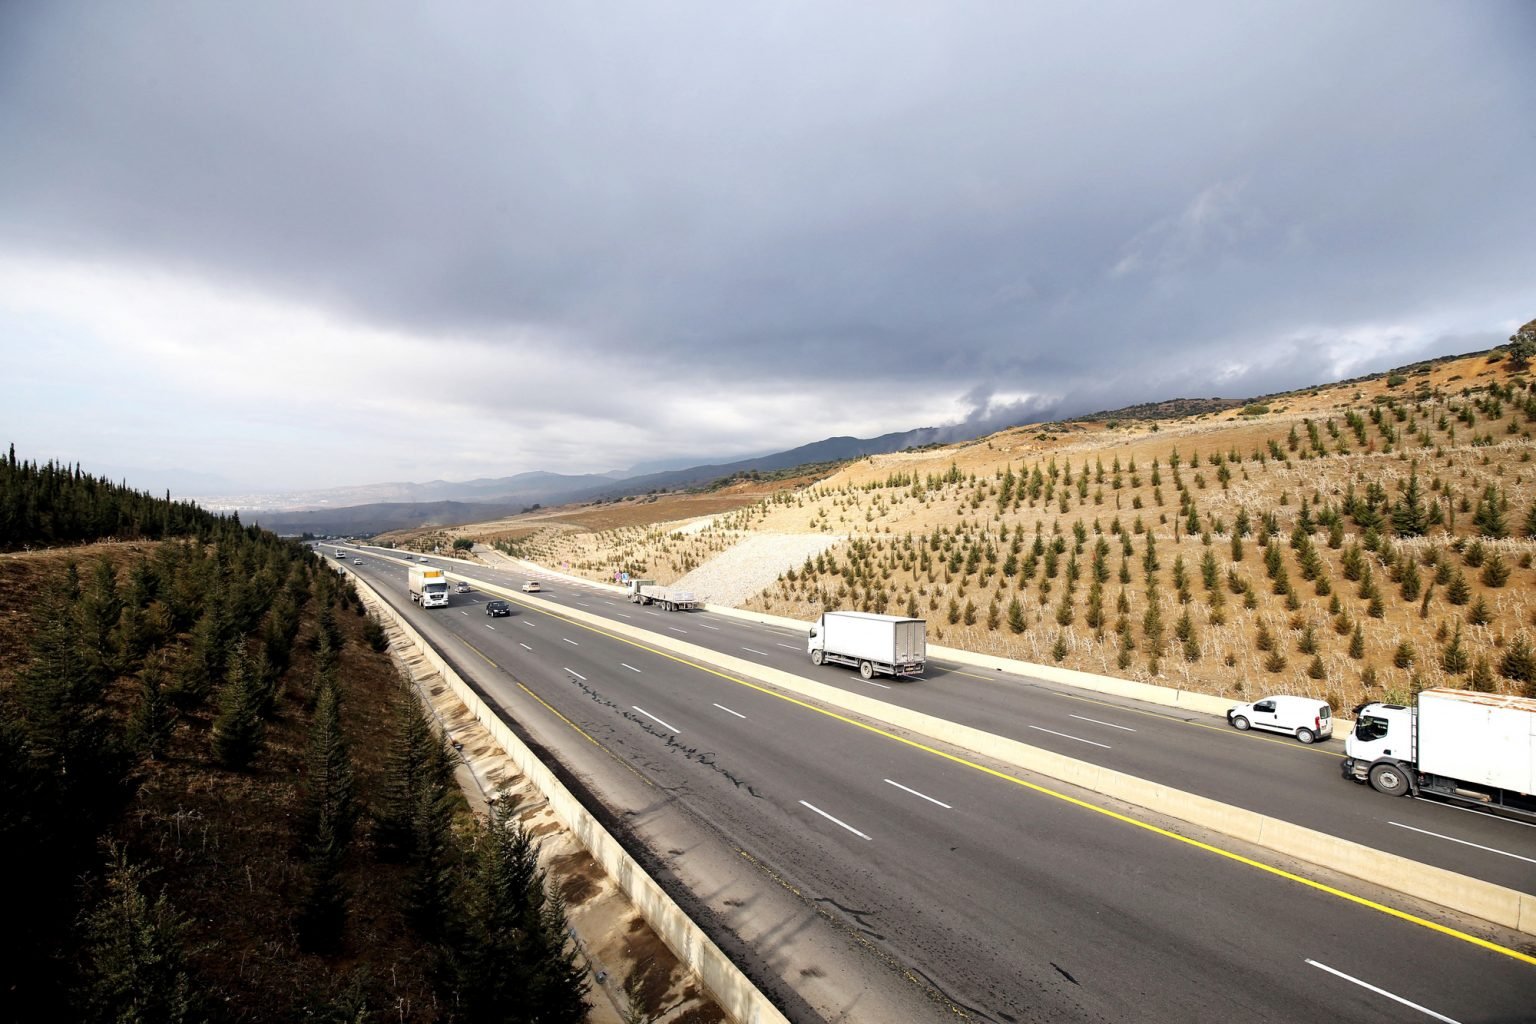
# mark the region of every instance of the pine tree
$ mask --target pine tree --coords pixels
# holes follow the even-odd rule
[[[1466,618],[1468,623],[1475,626],[1486,626],[1492,621],[1492,612],[1488,607],[1485,599],[1482,595],[1478,595],[1468,610]]]
[[[1536,696],[1536,651],[1528,634],[1523,629],[1511,640],[1499,665],[1499,671],[1504,677],[1521,684],[1525,696]]]
[[[1411,471],[1409,481],[1403,494],[1392,510],[1392,526],[1396,534],[1401,537],[1411,537],[1422,536],[1427,530],[1428,515],[1421,494],[1416,473]]]
[[[1486,559],[1481,571],[1481,580],[1484,585],[1491,588],[1499,588],[1504,586],[1510,577],[1511,571],[1507,563],[1499,552],[1495,551],[1490,553]]]
[[[1470,688],[1476,692],[1489,693],[1496,692],[1497,687],[1493,672],[1487,658],[1480,655],[1475,661],[1470,679]]]
[[[1015,634],[1021,634],[1027,628],[1022,606],[1016,597],[1010,601],[1007,614],[1008,629]]]
[[[340,723],[340,696],[334,684],[326,684],[318,693],[310,735],[300,819],[300,840],[305,862],[305,887],[297,929],[304,946],[312,950],[332,950],[338,945],[346,918],[348,895],[340,873],[350,844],[357,814],[352,766]]]
[[[260,716],[260,693],[249,669],[243,642],[237,642],[228,658],[227,678],[219,693],[219,713],[214,721],[212,735],[213,750],[219,762],[228,769],[239,771],[249,767],[264,746],[265,728]]]
[[[1462,606],[1468,603],[1471,597],[1471,588],[1461,570],[1456,570],[1447,585],[1446,594],[1446,599],[1452,606]]]
[[[174,726],[169,705],[163,693],[165,674],[158,664],[145,666],[139,673],[140,685],[139,700],[131,715],[128,735],[130,746],[142,756],[151,760],[157,760],[165,754]]]
[[[1357,661],[1363,659],[1365,652],[1365,643],[1361,626],[1356,623],[1352,634],[1348,651],[1349,657]]]
[[[1441,668],[1449,674],[1461,674],[1467,671],[1470,661],[1469,656],[1462,642],[1462,631],[1459,623],[1452,637],[1442,651],[1441,658]]]
[[[190,923],[173,908],[163,894],[151,902],[143,890],[148,870],[128,864],[124,852],[115,846],[111,850],[113,860],[105,882],[105,897],[89,912],[84,924],[84,986],[77,992],[79,1020],[179,1023],[205,1020],[187,960],[184,946]]]
[[[1504,501],[1496,486],[1490,485],[1485,489],[1474,516],[1474,522],[1483,537],[1497,539],[1508,537],[1508,531],[1504,508]]]

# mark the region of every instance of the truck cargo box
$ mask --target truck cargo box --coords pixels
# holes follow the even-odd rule
[[[1536,793],[1536,699],[1438,688],[1424,690],[1418,695],[1417,738],[1418,767],[1420,771],[1528,795]]]

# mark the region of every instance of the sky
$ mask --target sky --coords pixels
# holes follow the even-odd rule
[[[832,437],[951,425],[958,431],[1178,397],[1248,397],[1498,345],[1536,313],[1536,8],[1530,2],[944,2],[341,3],[72,2],[0,3],[0,434],[22,457],[67,460],[150,489],[204,495],[551,472],[604,472],[658,460],[742,458]]]

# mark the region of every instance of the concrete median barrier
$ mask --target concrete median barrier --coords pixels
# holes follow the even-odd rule
[[[690,661],[894,728],[969,751],[1016,768],[1095,792],[1386,888],[1528,934],[1536,934],[1536,897],[1207,798],[1032,746],[1016,740],[823,685],[797,675],[724,654],[637,627],[480,582],[481,589]]]

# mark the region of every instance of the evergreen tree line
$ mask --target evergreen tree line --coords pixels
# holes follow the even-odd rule
[[[167,966],[166,951],[146,944],[145,920],[175,918],[163,902],[149,900],[139,886],[146,868],[129,864],[122,848],[112,843],[114,830],[151,763],[167,756],[178,721],[196,715],[215,690],[253,679],[272,695],[286,666],[310,589],[317,561],[297,545],[236,526],[219,530],[218,545],[168,540],[120,573],[105,555],[97,560],[85,578],[71,562],[58,582],[36,587],[29,658],[11,685],[0,691],[0,868],[13,880],[11,954],[0,958],[0,983],[11,1006],[70,1007],[78,1019],[185,1019],[168,1009],[193,992],[185,975]],[[126,977],[125,959],[166,973],[158,984]],[[109,935],[101,930],[111,914],[124,930]]]
[[[220,533],[240,527],[238,516],[217,516],[189,502],[159,498],[82,472],[79,466],[17,460],[14,443],[5,458],[0,458],[0,550],[15,550],[27,547],[77,544],[109,538],[124,540],[152,540],[173,537],[195,537],[206,542],[216,540]]]

